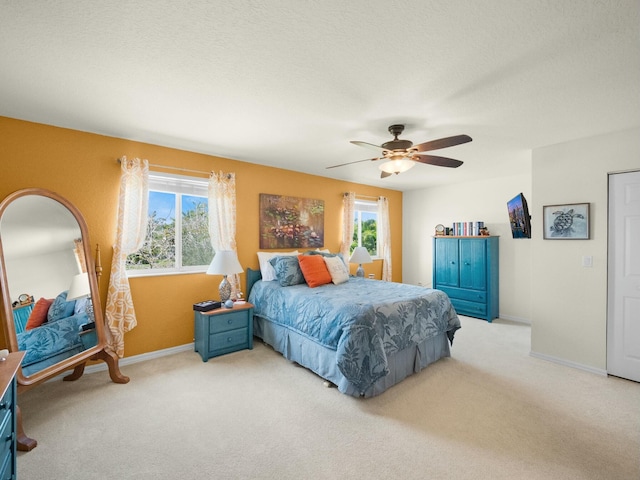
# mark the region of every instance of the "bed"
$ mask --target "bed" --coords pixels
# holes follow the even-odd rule
[[[86,312],[87,298],[67,301],[67,290],[58,295],[55,299],[49,300],[42,298],[36,303],[31,303],[21,308],[14,309],[14,320],[19,350],[26,352],[21,364],[23,375],[29,376],[96,345],[95,330]]]
[[[336,386],[341,393],[357,397],[373,397],[441,358],[450,356],[450,345],[461,324],[445,292],[417,286],[356,277],[338,285],[330,283],[311,288],[305,283],[282,287],[277,281],[262,281],[260,270],[247,269],[247,300],[254,305],[254,334],[288,359],[309,369]]]

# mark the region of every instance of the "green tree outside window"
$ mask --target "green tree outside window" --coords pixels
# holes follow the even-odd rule
[[[149,198],[148,227],[145,241],[141,249],[127,257],[126,268],[130,270],[169,269],[208,265],[213,257],[213,252],[208,231],[208,204],[206,198],[192,195],[183,195],[167,192],[149,191]],[[178,201],[181,206],[181,216],[176,220],[175,212],[179,209]],[[180,245],[180,256],[176,255],[176,245]],[[181,232],[180,238],[176,238],[176,230]]]
[[[376,257],[378,253],[377,248],[377,204],[373,202],[357,201],[354,213],[354,233],[350,250],[350,254],[358,246],[364,246],[372,257]]]

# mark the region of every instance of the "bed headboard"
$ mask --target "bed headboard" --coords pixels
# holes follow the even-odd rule
[[[250,268],[247,268],[246,277],[247,275],[247,286],[246,297],[244,298],[248,299],[250,293],[253,286],[255,282],[259,281],[262,278],[260,269],[254,270]]]
[[[16,333],[17,334],[24,332],[25,330],[28,319],[34,307],[34,303],[33,302],[25,304],[20,305],[20,304],[13,308],[13,314]]]

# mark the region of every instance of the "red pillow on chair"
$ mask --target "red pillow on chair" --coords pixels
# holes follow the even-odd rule
[[[47,318],[47,314],[50,307],[53,302],[53,299],[40,298],[34,306],[25,326],[25,330],[29,330],[38,327],[44,323]]]
[[[300,268],[307,284],[312,288],[332,282],[332,278],[327,268],[322,255],[299,255],[298,257]]]

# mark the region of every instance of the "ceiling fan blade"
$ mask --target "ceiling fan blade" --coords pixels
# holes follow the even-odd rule
[[[419,144],[412,147],[414,149],[418,152],[422,152],[440,149],[462,144],[472,141],[472,138],[467,135],[458,135],[454,136],[443,138]]]
[[[360,141],[350,141],[352,144],[363,147],[377,150],[378,151],[382,150],[382,151],[386,150],[384,148],[378,145]]]
[[[356,161],[344,163],[327,167],[325,168],[329,169],[344,166],[352,164],[364,162],[369,161],[375,161],[381,159],[378,157],[374,158],[373,158]]]
[[[381,174],[380,178],[382,179],[388,177],[392,175],[392,174],[388,172],[382,171]]]
[[[415,155],[409,158],[414,161],[427,164],[444,167],[456,168],[462,165],[464,163],[461,161],[445,157],[436,156],[430,155]]]

